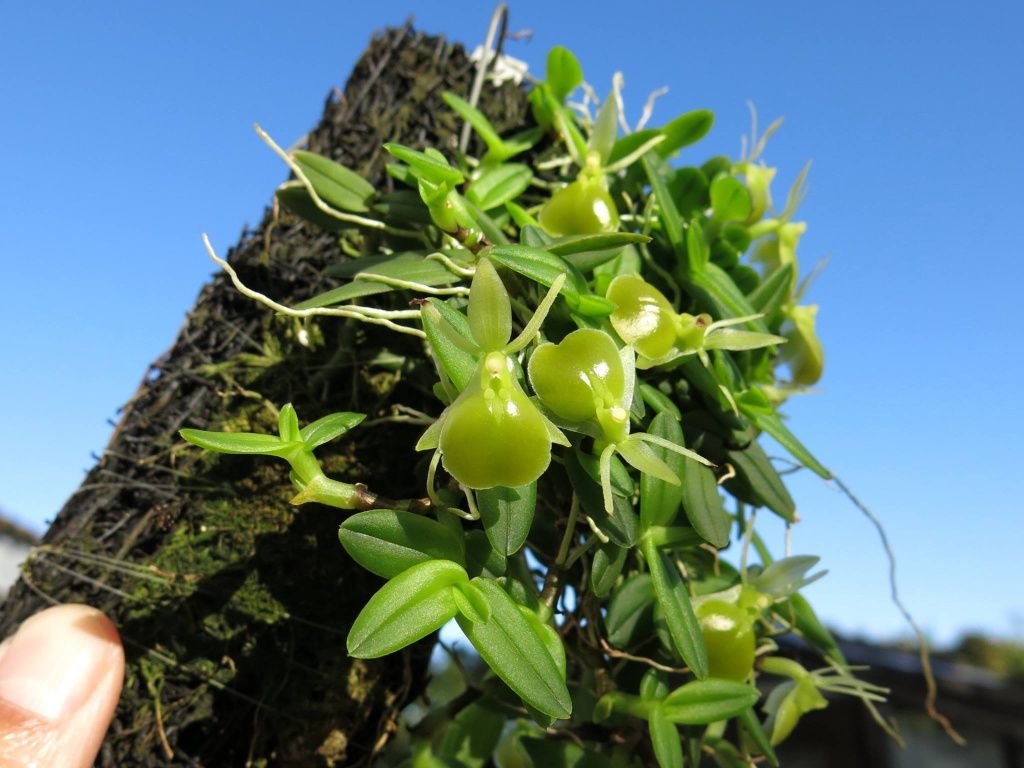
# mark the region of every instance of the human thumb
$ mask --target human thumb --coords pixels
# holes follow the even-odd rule
[[[26,620],[13,636],[0,645],[0,768],[86,768],[92,766],[114,711],[122,686],[124,671],[124,654],[118,633],[108,618],[95,609],[82,605],[63,605],[48,609]]]

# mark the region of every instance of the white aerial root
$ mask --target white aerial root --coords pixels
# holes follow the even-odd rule
[[[210,258],[226,272],[239,292],[278,313],[293,317],[331,316],[348,318],[385,326],[392,330],[425,339],[427,335],[421,330],[394,322],[394,319],[403,319],[415,317],[419,313],[415,310],[400,310],[390,311],[358,306],[312,308],[299,310],[287,306],[275,301],[264,294],[247,287],[241,280],[232,266],[216,254],[206,234],[203,234],[203,241]]]

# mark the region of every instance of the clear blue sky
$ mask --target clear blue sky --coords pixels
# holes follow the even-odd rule
[[[614,69],[623,70],[634,120],[650,90],[668,84],[655,119],[706,106],[718,115],[714,132],[687,157],[738,152],[751,99],[765,120],[784,114],[786,122],[765,157],[780,168],[780,193],[807,159],[814,159],[811,193],[802,210],[810,228],[800,247],[805,266],[827,255],[832,263],[812,291],[828,356],[820,395],[791,403],[792,428],[886,520],[899,557],[904,597],[930,633],[947,642],[965,627],[1024,635],[1024,600],[1020,596],[1021,492],[1019,488],[1021,343],[1012,341],[1024,279],[1020,251],[1024,56],[1018,39],[1024,18],[1019,2],[724,3],[711,1],[626,4],[512,2],[510,27],[533,29],[533,41],[509,44],[509,52],[539,69],[549,46],[563,43],[579,54],[588,80],[605,93]],[[474,45],[482,39],[492,9],[480,2],[376,3],[16,3],[5,6],[0,62],[0,144],[4,149],[4,185],[0,194],[0,393],[7,435],[0,443],[0,508],[38,530],[54,515],[108,439],[116,409],[132,394],[148,363],[169,345],[211,268],[198,239],[204,230],[223,251],[247,223],[254,225],[286,171],[250,130],[257,119],[286,146],[315,124],[329,88],[342,85],[373,31],[415,13],[419,28]],[[808,592],[827,618],[845,630],[889,637],[904,631],[888,600],[884,562],[874,531],[838,493],[807,476],[794,485],[804,522],[794,532],[795,551],[821,554],[831,574]],[[781,530],[769,527],[769,536],[781,549]]]

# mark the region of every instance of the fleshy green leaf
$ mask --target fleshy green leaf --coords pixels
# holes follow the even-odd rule
[[[490,578],[499,578],[505,576],[507,570],[508,562],[505,556],[494,549],[488,540],[484,531],[477,529],[465,533],[466,561],[466,567],[470,576],[484,576]]]
[[[683,223],[668,187],[664,163],[657,162],[657,158],[649,154],[642,159],[644,169],[657,201],[659,214],[659,220],[671,247],[676,254],[682,253],[684,239],[683,234]]]
[[[674,402],[660,390],[653,386],[645,382],[638,382],[638,391],[644,402],[658,413],[666,413],[678,420],[682,418],[681,412]]]
[[[352,228],[354,224],[345,222],[329,215],[323,211],[316,205],[304,184],[296,179],[280,185],[275,192],[275,197],[284,208],[303,219],[329,231],[336,232],[348,227]]]
[[[701,273],[706,270],[710,257],[710,250],[705,237],[702,222],[702,217],[699,213],[691,222],[686,234],[688,269],[692,272]]]
[[[677,513],[681,502],[683,490],[681,485],[668,483],[651,475],[644,474],[641,478],[640,513],[641,529],[646,530],[652,526],[666,526],[671,524]],[[665,439],[684,447],[683,434],[678,422],[672,414],[662,411],[652,420],[648,433]],[[677,478],[683,478],[685,458],[677,453],[655,445],[648,447],[670,468]]]
[[[460,615],[475,624],[487,622],[490,617],[490,607],[485,597],[472,582],[454,584],[452,593]]]
[[[532,171],[528,166],[519,164],[506,164],[485,169],[477,179],[471,184],[466,193],[466,198],[483,211],[491,210],[516,199],[529,187],[533,177]]]
[[[537,497],[537,486],[536,481],[528,485],[516,488],[498,487],[477,491],[476,496],[482,522],[489,541],[496,550],[507,556],[519,551],[527,539],[533,521]]]
[[[461,184],[465,180],[463,174],[452,166],[437,153],[427,153],[418,151],[396,143],[385,143],[384,148],[393,156],[405,163],[410,167],[417,178],[425,179],[432,184],[451,187]]]
[[[662,711],[662,707],[658,706],[652,712],[649,718],[649,727],[652,744],[657,761],[660,768],[683,768],[683,756],[681,739],[676,725],[669,720]]]
[[[633,645],[652,629],[654,594],[650,575],[646,573],[637,573],[628,577],[615,591],[609,603],[605,623],[608,639],[613,646],[626,648]]]
[[[688,276],[691,286],[696,290],[706,310],[717,320],[735,317],[745,317],[758,314],[754,309],[729,275],[711,260],[699,271],[689,271]],[[754,319],[746,324],[752,331],[767,332],[767,327],[762,319]]]
[[[753,708],[747,708],[736,717],[744,731],[750,736],[760,753],[764,755],[772,766],[778,766],[779,762],[768,736],[757,717]]]
[[[356,277],[352,282],[324,292],[294,306],[300,310],[330,306],[364,296],[398,290],[395,286],[376,280],[358,278],[359,273],[372,274],[403,281],[419,283],[430,286],[450,285],[460,279],[437,261],[425,259],[421,253],[401,253],[392,255],[367,257],[343,263],[327,270],[330,275],[344,277]]]
[[[570,306],[578,304],[580,293],[586,291],[585,280],[579,272],[560,257],[547,251],[527,246],[510,244],[490,247],[486,252],[487,257],[496,262],[545,286],[549,287],[562,274],[569,275],[560,292],[570,302]]]
[[[488,147],[488,152],[496,155],[495,160],[500,162],[510,155],[503,155],[503,142],[493,126],[483,113],[462,98],[451,92],[446,91],[441,95],[446,104],[472,127]]]
[[[447,723],[435,738],[435,754],[455,760],[460,768],[482,768],[489,763],[492,755],[500,740],[507,719],[507,711],[489,697],[473,702],[459,711],[451,722]],[[414,762],[414,768],[421,768],[418,762]]]
[[[607,747],[602,744],[600,749],[585,749],[572,741],[530,737],[519,739],[532,763],[533,768],[612,768],[612,764],[607,755],[601,752]]]
[[[719,679],[706,679],[687,683],[669,694],[662,703],[661,708],[664,715],[669,721],[677,724],[704,725],[735,717],[754,705],[759,697],[759,691],[743,683]]]
[[[411,567],[389,581],[373,595],[353,623],[347,638],[348,654],[357,658],[375,658],[392,653],[432,633],[457,614],[457,609],[452,593],[453,584],[468,581],[467,573],[459,564],[446,560],[430,560]]]
[[[650,237],[639,233],[621,232],[609,232],[605,233],[570,235],[557,238],[545,245],[536,246],[563,257],[597,251],[614,251],[627,245],[646,243],[650,241]],[[614,257],[614,252],[609,258]]]
[[[609,594],[622,572],[629,550],[610,542],[600,545],[594,555],[590,576],[590,584],[594,595],[602,598]]]
[[[369,211],[369,204],[375,193],[375,188],[358,174],[330,159],[317,154],[301,150],[296,150],[291,154],[294,160],[310,182],[317,194],[325,203],[339,210],[361,213]]]
[[[666,140],[656,147],[656,151],[663,157],[669,157],[685,146],[695,143],[708,133],[714,122],[714,114],[707,110],[695,110],[676,117],[668,123],[661,129],[661,133],[666,136]]]
[[[709,468],[693,461],[686,461],[684,467],[682,500],[684,511],[692,526],[706,541],[719,548],[725,547],[729,541],[731,520],[724,507],[724,502],[718,490],[714,474]]]
[[[462,617],[458,617],[459,624],[482,658],[505,684],[528,704],[543,713],[557,719],[568,718],[572,709],[572,702],[564,681],[544,642],[520,611],[518,606],[497,583],[488,579],[478,578],[471,582],[480,590],[490,607],[490,616],[487,622],[474,623]]]
[[[824,479],[830,479],[833,475],[810,452],[783,423],[760,390],[752,388],[736,399],[741,412],[749,418],[757,428],[770,435],[801,463]]]
[[[281,456],[292,447],[284,443],[275,435],[271,435],[252,433],[233,433],[209,431],[193,429],[182,429],[179,433],[181,437],[187,441],[204,449],[220,453],[233,454],[249,454]]]
[[[385,578],[393,578],[413,566],[428,560],[449,560],[459,564],[464,562],[462,543],[450,529],[435,520],[403,510],[371,510],[352,515],[343,522],[339,530],[340,542],[351,557],[366,569]]]
[[[753,441],[742,450],[732,450],[728,452],[728,462],[735,469],[736,477],[726,483],[726,488],[736,494],[742,496],[744,500],[757,506],[766,506],[787,521],[794,522],[796,511],[795,502],[768,456],[758,442]]]
[[[572,52],[561,46],[555,46],[549,52],[546,65],[546,80],[555,98],[560,102],[562,101],[583,82],[583,76],[582,69],[578,60]]]
[[[299,437],[308,450],[312,450],[342,435],[365,420],[365,414],[361,414],[349,412],[337,412],[323,417],[309,424],[300,430]]]
[[[684,583],[677,569],[665,561],[664,556],[649,538],[644,543],[644,551],[647,559],[656,600],[662,611],[675,648],[696,677],[702,679],[708,677],[708,658],[700,626]]]
[[[798,593],[790,596],[787,601],[776,606],[775,610],[787,621],[793,623],[805,639],[834,661],[842,665],[846,664],[845,658],[834,638],[821,622],[811,606],[803,596]]]
[[[769,316],[780,310],[790,296],[790,288],[793,282],[794,265],[790,262],[777,268],[768,275],[748,298],[750,306],[758,312]]]
[[[624,136],[618,139],[613,146],[606,165],[611,165],[628,156],[641,148],[645,144],[662,135],[661,131],[657,129],[644,129]]]
[[[750,217],[751,207],[751,199],[748,190],[738,179],[730,175],[719,175],[712,180],[710,188],[711,203],[715,218],[724,221],[742,221]]]
[[[278,419],[278,432],[282,442],[289,443],[299,441],[300,437],[297,414],[292,404],[288,403],[280,409]]]
[[[619,546],[628,547],[635,545],[639,534],[639,521],[630,501],[617,494],[613,494],[613,515],[608,515],[605,511],[601,487],[582,465],[576,451],[570,451],[565,454],[565,467],[571,483],[579,499],[584,512],[592,518],[600,530]],[[615,484],[615,472],[613,472],[613,487]]]

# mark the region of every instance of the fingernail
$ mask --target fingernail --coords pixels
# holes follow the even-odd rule
[[[67,605],[49,609],[26,620],[11,639],[0,660],[0,700],[44,720],[55,721],[85,701],[117,654],[117,634],[109,620],[100,612],[87,606]]]

